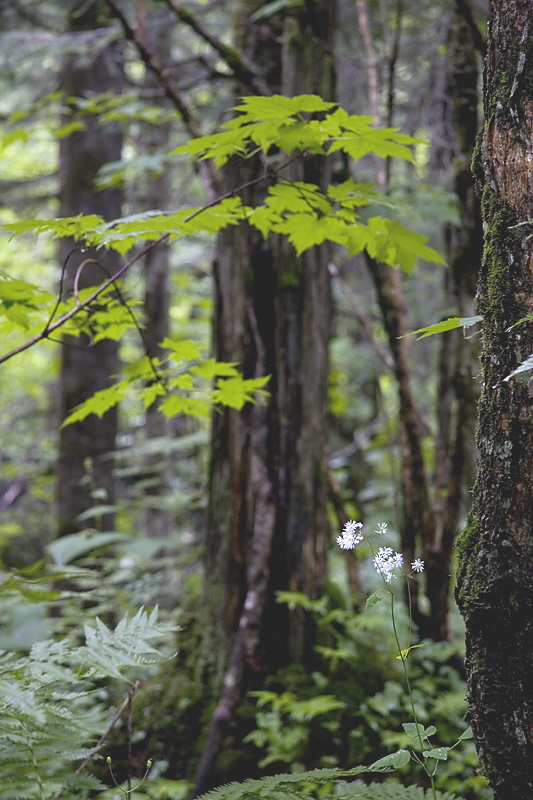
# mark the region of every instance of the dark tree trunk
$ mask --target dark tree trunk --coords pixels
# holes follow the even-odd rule
[[[109,455],[114,449],[117,429],[117,412],[115,408],[100,419],[93,415],[62,430],[60,435],[58,477],[58,495],[59,535],[74,532],[86,524],[77,521],[78,515],[97,504],[112,506],[114,502],[113,462]],[[99,169],[104,165],[120,158],[122,143],[121,132],[113,126],[101,126],[95,117],[85,117],[85,129],[73,133],[60,142],[60,216],[95,213],[107,219],[119,217],[121,210],[121,192],[116,189],[96,190],[94,183]],[[82,13],[72,13],[69,19],[69,34],[73,36],[91,33],[94,46],[67,55],[62,71],[62,89],[66,97],[90,97],[109,90],[116,92],[121,87],[121,45],[116,43],[100,45],[98,31],[102,32],[105,23],[99,2],[86,3]],[[60,383],[60,414],[62,420],[76,406],[96,391],[109,385],[119,370],[117,342],[106,340],[93,345],[86,336],[75,338],[66,336],[63,341]],[[64,296],[71,292],[77,270],[85,260],[93,259],[99,263],[88,263],[81,272],[80,289],[99,283],[118,268],[118,260],[114,254],[89,251],[81,252],[72,241],[63,240],[60,249],[61,262],[65,264],[63,286]],[[105,513],[100,522],[102,529],[112,529],[113,513]],[[94,498],[94,488],[99,489],[99,496]]]
[[[457,596],[466,626],[470,713],[477,749],[496,800],[533,797],[533,525],[532,502],[533,470],[533,386],[530,372],[505,380],[533,351],[533,329],[531,322],[516,325],[526,314],[533,312],[533,285],[530,236],[533,217],[533,106],[530,89],[533,84],[533,6],[529,0],[493,0],[488,38],[484,93],[485,123],[482,142],[474,162],[482,193],[482,210],[485,228],[484,258],[478,288],[478,306],[483,317],[483,388],[480,402],[478,437],[479,461],[470,520],[459,541],[460,563]]]
[[[304,621],[298,614],[290,615],[275,603],[276,589],[303,591],[314,597],[323,590],[326,561],[326,495],[327,491],[326,444],[328,353],[330,327],[329,248],[316,248],[299,259],[287,243],[275,237],[266,242],[247,227],[227,229],[220,238],[215,273],[216,292],[214,334],[215,356],[222,360],[239,361],[246,376],[271,374],[267,405],[248,406],[240,413],[228,409],[214,415],[210,488],[209,532],[206,565],[206,598],[222,615],[213,615],[214,630],[209,633],[210,651],[221,669],[226,662],[231,641],[237,627],[248,585],[249,551],[255,535],[266,534],[265,524],[271,526],[272,555],[267,566],[270,573],[268,599],[256,652],[263,668],[275,668],[291,659],[302,659],[309,654]],[[332,36],[333,2],[314,2],[305,10],[278,15],[249,28],[243,20],[240,36],[248,59],[258,61],[271,90],[288,96],[310,92],[331,98],[333,90]],[[225,172],[228,188],[255,176],[264,167],[259,162],[233,162]],[[327,179],[323,169],[311,164],[289,170],[285,177],[322,182]],[[258,202],[256,189],[243,201]]]
[[[197,774],[196,793],[201,793],[213,778],[212,770],[225,733],[251,671],[272,672],[291,660],[304,661],[312,654],[309,620],[276,604],[276,590],[301,591],[314,598],[323,592],[326,566],[327,521],[326,516],[327,484],[326,435],[330,320],[329,247],[316,248],[299,258],[284,240],[275,236],[264,243],[258,234],[243,226],[226,230],[219,239],[215,275],[214,352],[218,360],[238,361],[246,377],[270,374],[269,399],[262,405],[247,405],[241,413],[227,409],[214,415],[213,424],[205,594],[204,659],[214,690],[222,689]],[[286,94],[317,93],[328,99],[333,94],[333,64],[331,50],[334,3],[320,0],[302,9],[276,15],[251,28],[246,22],[258,3],[242,3],[241,45],[250,62],[259,63],[270,90]],[[264,172],[264,163],[251,159],[244,163],[235,159],[226,169],[224,178],[230,188]],[[312,163],[289,168],[284,178],[327,182],[324,170]],[[252,204],[262,199],[254,188],[242,200]]]
[[[478,357],[477,336],[466,336],[462,330],[442,334],[439,367],[439,383],[437,408],[438,434],[436,448],[434,531],[425,548],[427,592],[431,610],[427,633],[436,640],[449,639],[450,578],[452,553],[461,513],[465,505],[465,493],[472,485],[475,456],[475,424],[477,409],[477,384],[474,378]],[[475,191],[471,163],[478,132],[478,78],[477,55],[470,27],[458,12],[453,12],[448,39],[449,73],[447,84],[446,121],[451,124],[453,147],[454,190],[457,198],[460,221],[460,226],[449,226],[447,231],[449,271],[445,273],[445,290],[455,314],[461,318],[474,315],[474,297],[482,250],[482,229],[480,207]]]

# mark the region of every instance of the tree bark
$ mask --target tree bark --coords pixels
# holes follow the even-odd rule
[[[483,388],[480,402],[478,436],[479,460],[470,519],[459,541],[460,563],[457,598],[465,620],[470,713],[477,749],[496,800],[533,796],[533,556],[533,524],[531,490],[533,483],[533,384],[530,371],[507,380],[510,373],[533,352],[533,328],[531,323],[516,324],[533,309],[533,284],[530,235],[533,216],[533,103],[530,96],[533,83],[533,7],[529,0],[493,0],[488,35],[484,90],[485,122],[482,141],[476,154],[475,168],[482,192],[482,209],[485,231],[484,258],[478,288],[478,305],[483,318]]]
[[[112,507],[114,500],[113,462],[110,453],[114,450],[117,428],[117,411],[115,407],[100,419],[93,415],[62,429],[60,434],[58,472],[58,497],[59,535],[74,532],[85,526],[76,519],[83,512],[99,504]],[[60,216],[95,213],[107,219],[119,217],[121,210],[121,192],[117,189],[95,190],[95,181],[99,168],[120,158],[122,143],[121,131],[113,125],[102,127],[96,117],[85,117],[85,129],[74,132],[60,142]],[[99,390],[108,386],[119,371],[118,344],[108,339],[92,345],[87,335],[77,338],[67,336],[63,337],[60,383],[60,418],[64,419],[74,407]],[[116,92],[122,84],[121,45],[116,42],[101,46],[95,35],[95,50],[68,54],[62,70],[62,89],[66,97],[87,98],[109,90]],[[70,240],[61,240],[60,260],[64,264],[63,295],[71,293],[77,271],[84,261],[91,260],[82,270],[79,283],[80,289],[95,285],[117,270],[119,260],[115,253],[105,254],[89,250],[83,252]],[[85,4],[82,13],[72,13],[69,18],[69,33],[73,35],[102,28],[105,24],[99,1]],[[113,513],[105,512],[98,524],[105,530],[113,529]]]
[[[427,592],[431,610],[428,635],[437,640],[448,640],[449,634],[450,580],[452,553],[461,513],[465,505],[465,493],[472,484],[475,459],[475,425],[477,410],[477,384],[474,378],[478,356],[477,336],[465,336],[463,329],[442,335],[439,365],[439,381],[437,411],[438,432],[436,445],[435,490],[434,496],[435,518],[434,531],[425,551]],[[474,297],[482,250],[482,230],[480,204],[475,192],[471,163],[478,131],[478,72],[476,51],[470,27],[456,10],[452,15],[448,39],[449,73],[445,106],[452,126],[453,146],[454,190],[457,198],[460,221],[460,226],[447,226],[449,271],[445,274],[445,291],[457,317],[466,317],[474,315]]]
[[[146,410],[144,431],[145,441],[152,444],[144,461],[144,528],[147,536],[165,540],[171,533],[171,512],[165,504],[169,497],[170,477],[170,464],[167,452],[157,452],[152,445],[170,434],[168,421],[158,408],[160,404],[157,400]],[[144,264],[145,290],[144,306],[145,320],[144,333],[146,348],[151,358],[162,358],[166,352],[161,348],[161,342],[169,335],[170,329],[169,313],[171,296],[170,283],[170,247],[166,242],[148,252]],[[171,35],[174,19],[165,8],[151,12],[146,31],[148,52],[157,52],[159,58],[166,62],[170,55]],[[154,177],[151,173],[147,178],[145,204],[146,209],[167,209],[170,199],[170,174],[164,166],[162,172]],[[148,152],[162,153],[169,149],[170,123],[164,122],[149,127],[146,138]],[[159,84],[159,79],[151,72],[147,72],[145,87],[155,89]],[[168,104],[162,102],[161,111],[165,112]],[[138,24],[138,36],[143,29]]]
[[[326,523],[327,471],[325,466],[330,296],[327,247],[316,248],[299,259],[281,237],[265,242],[245,226],[226,230],[220,237],[215,272],[216,295],[215,302],[214,348],[217,359],[240,362],[246,376],[271,374],[267,406],[248,406],[240,413],[228,409],[214,415],[213,423],[209,521],[206,564],[206,598],[224,613],[209,636],[211,655],[220,667],[228,661],[228,646],[237,627],[246,592],[250,543],[260,518],[272,520],[272,554],[267,609],[257,653],[263,666],[275,668],[293,658],[302,660],[306,653],[305,626],[299,614],[290,615],[275,602],[276,589],[299,590],[316,597],[323,587],[326,561]],[[331,52],[333,2],[313,2],[307,10],[274,15],[268,25],[246,26],[251,3],[242,19],[240,34],[249,62],[260,56],[261,69],[270,89],[288,96],[311,91],[331,98],[333,90],[333,68]],[[265,167],[252,159],[244,165],[235,160],[226,171],[227,188],[252,177]],[[307,167],[290,169],[284,177],[322,182],[326,178],[312,162]],[[258,514],[258,496],[267,497],[275,513]],[[257,483],[257,474],[271,483],[271,492],[265,493]],[[254,189],[243,201],[255,203],[260,199]]]
[[[240,413],[226,408],[213,417],[205,596],[207,611],[204,628],[205,660],[213,686],[222,688],[197,776],[196,792],[206,789],[222,739],[251,671],[271,673],[290,661],[304,661],[312,655],[309,621],[298,611],[291,613],[276,602],[276,590],[301,591],[314,598],[323,592],[326,566],[327,517],[327,473],[326,440],[330,307],[329,248],[323,245],[298,258],[286,240],[276,236],[265,243],[257,233],[244,226],[226,229],[219,239],[215,272],[214,354],[218,360],[238,361],[246,377],[270,374],[269,397],[265,404],[248,405]],[[240,38],[249,63],[259,63],[270,90],[289,96],[314,92],[328,99],[333,95],[333,62],[331,52],[334,4],[331,0],[320,0],[300,9],[273,15],[267,23],[249,27],[246,21],[258,4],[247,2],[242,7]],[[230,162],[224,176],[228,188],[263,173],[265,165],[258,158]],[[288,168],[283,178],[327,183],[326,172],[311,160],[306,164]],[[252,188],[242,199],[251,205],[261,200],[263,189]]]

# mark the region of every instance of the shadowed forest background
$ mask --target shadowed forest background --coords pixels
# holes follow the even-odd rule
[[[1,305],[0,648],[22,661],[43,640],[81,645],[83,628],[100,618],[110,630],[143,607],[141,639],[152,629],[166,658],[134,674],[134,660],[112,670],[113,655],[101,650],[111,676],[79,707],[92,718],[86,749],[104,735],[98,754],[62,753],[72,771],[89,754],[94,782],[65,788],[63,797],[118,797],[117,781],[127,793],[152,765],[134,798],[181,798],[230,781],[321,768],[347,769],[375,762],[403,745],[412,710],[385,603],[364,602],[380,588],[368,546],[342,553],[334,541],[350,518],[373,530],[387,522],[383,543],[402,553],[406,564],[422,558],[425,572],[395,587],[397,624],[412,628],[408,663],[418,721],[438,727],[438,745],[452,745],[468,727],[464,625],[454,599],[457,536],[467,523],[475,476],[477,408],[481,389],[479,320],[474,299],[482,262],[481,173],[471,169],[482,121],[482,77],[489,0],[275,0],[81,0],[74,2],[0,0],[0,300]],[[275,145],[267,152],[231,141],[226,157],[199,159],[185,149],[189,140],[218,133],[244,98],[279,97],[315,95],[400,136],[353,152]],[[230,205],[236,196],[253,209],[288,184],[301,187],[287,202],[289,211],[307,213],[306,184],[322,191],[357,184],[361,218],[398,221],[421,237],[397,243],[397,261],[367,247],[342,248],[339,238],[319,236],[320,209],[306,233],[285,235],[282,223],[267,233],[240,220]],[[2,690],[10,742],[5,757],[0,733],[0,796],[57,797],[67,778],[47,789],[30,772],[47,754],[18,741],[13,709],[32,718],[25,697],[6,676]],[[438,796],[482,800],[494,798],[470,738],[438,765]],[[368,796],[364,778],[328,793],[356,797],[424,797],[386,793],[407,784],[430,787],[424,771],[413,762],[407,770],[382,775]],[[160,216],[206,207],[215,209],[209,224],[183,236],[166,235]],[[130,259],[131,265],[105,295],[86,299]],[[84,307],[54,332],[51,321],[82,303]],[[461,598],[467,612],[474,591],[465,574]],[[109,226],[110,249],[101,223],[119,219],[124,227]],[[86,677],[97,667],[87,660],[75,675]],[[304,111],[302,119],[322,120],[326,111]],[[318,237],[314,246],[300,245],[297,236]],[[324,797],[325,787],[308,786],[307,793]],[[501,537],[515,543],[512,524]],[[509,215],[508,229],[524,222]],[[19,748],[15,769],[9,747]],[[260,102],[249,113],[262,118]]]

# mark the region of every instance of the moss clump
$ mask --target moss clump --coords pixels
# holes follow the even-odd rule
[[[469,551],[476,541],[479,531],[479,520],[471,513],[467,517],[466,525],[457,538],[455,545],[456,552],[460,559]]]

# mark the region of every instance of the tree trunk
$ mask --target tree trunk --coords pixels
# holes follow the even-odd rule
[[[270,374],[269,399],[263,404],[246,406],[241,413],[228,409],[214,415],[213,424],[205,594],[204,663],[214,690],[222,689],[198,770],[195,793],[202,793],[213,779],[212,770],[224,736],[251,671],[271,673],[291,660],[306,661],[313,653],[308,619],[276,603],[276,590],[300,591],[315,597],[323,592],[326,566],[327,521],[326,516],[327,488],[326,431],[330,319],[329,248],[321,246],[298,258],[284,239],[272,237],[265,243],[257,233],[243,226],[226,230],[219,239],[215,274],[214,353],[218,360],[239,361],[245,377]],[[310,3],[306,9],[274,15],[268,23],[246,28],[249,16],[257,7],[257,3],[243,3],[241,42],[246,55],[258,56],[270,90],[289,95],[314,92],[330,98],[333,91],[333,63],[330,51],[334,4],[329,0]],[[264,165],[259,159],[233,160],[224,173],[228,188],[263,173]],[[290,167],[284,178],[326,182],[324,167],[319,168],[311,161],[306,166]],[[242,199],[252,205],[262,199],[254,187]]]
[[[66,427],[60,432],[58,475],[58,495],[59,535],[73,532],[85,526],[76,519],[80,513],[100,504],[112,507],[114,500],[113,462],[109,455],[114,449],[117,429],[117,412],[114,408],[100,419],[94,415]],[[60,148],[60,216],[96,213],[107,219],[119,217],[121,210],[121,192],[116,189],[96,190],[94,184],[99,168],[120,158],[122,143],[121,132],[114,126],[101,126],[95,117],[84,117],[85,127],[62,140]],[[62,89],[66,97],[87,98],[109,90],[116,92],[121,87],[121,45],[117,42],[100,45],[97,31],[102,32],[104,23],[100,2],[86,3],[82,13],[72,13],[69,18],[69,34],[73,36],[91,33],[95,48],[84,48],[81,53],[72,52],[66,57],[62,72]],[[63,420],[74,407],[99,390],[109,385],[119,370],[118,344],[108,339],[92,345],[87,336],[77,338],[65,336],[63,340],[60,382],[60,415]],[[64,269],[62,287],[64,296],[71,294],[76,274],[83,262],[92,259],[81,271],[79,289],[98,284],[115,271],[119,263],[116,255],[87,250],[82,253],[71,240],[61,240],[60,255]],[[113,513],[105,512],[97,524],[105,530],[113,528]]]
[[[171,533],[172,516],[166,504],[169,498],[170,474],[169,456],[165,450],[159,452],[152,446],[169,434],[168,420],[159,409],[157,400],[146,410],[144,432],[146,444],[152,444],[144,461],[144,529],[147,536],[165,540]],[[160,344],[170,333],[169,315],[170,301],[170,248],[166,242],[148,252],[144,264],[145,286],[144,310],[145,314],[145,341],[147,350],[151,357],[163,358],[164,354]],[[172,28],[175,18],[165,9],[151,12],[147,32],[147,49],[166,62],[169,58]],[[145,208],[166,210],[170,200],[170,175],[165,165],[160,175],[147,177]],[[147,147],[150,153],[162,153],[169,149],[170,123],[164,122],[150,127],[147,137]],[[154,89],[160,85],[157,77],[148,71],[145,82],[146,87]],[[161,105],[161,112],[166,112],[167,102]]]
[[[323,590],[326,561],[326,433],[330,296],[327,247],[316,248],[298,259],[286,241],[274,237],[267,243],[245,226],[226,230],[220,237],[215,272],[216,291],[214,333],[215,357],[240,363],[246,376],[271,374],[267,405],[248,406],[240,413],[228,409],[214,415],[206,573],[206,597],[210,607],[222,610],[222,618],[214,614],[209,637],[211,655],[216,658],[219,670],[225,664],[247,591],[250,547],[254,534],[269,520],[272,551],[267,605],[255,656],[265,668],[274,669],[291,659],[302,659],[309,653],[303,618],[275,604],[275,591],[281,589],[305,592],[314,597]],[[248,2],[240,33],[249,61],[261,57],[261,68],[271,90],[288,96],[312,92],[330,98],[334,89],[331,49],[333,2],[314,2],[305,10],[275,15],[266,22],[248,28],[244,20],[252,13]],[[226,171],[227,188],[255,176],[264,166],[258,161],[233,161]],[[313,163],[292,169],[283,177],[324,182],[326,178]],[[244,203],[259,201],[257,190],[251,190]]]
[[[475,457],[475,425],[477,405],[477,384],[474,379],[478,355],[477,337],[465,335],[463,330],[442,334],[439,364],[439,381],[437,410],[438,432],[436,447],[435,488],[435,528],[426,548],[426,579],[431,611],[427,633],[435,640],[447,640],[449,635],[450,579],[452,552],[462,510],[465,504],[465,493],[472,485]],[[482,250],[482,227],[479,201],[475,193],[471,164],[478,131],[478,77],[477,56],[471,30],[464,18],[456,11],[452,13],[448,40],[449,66],[445,108],[452,125],[453,145],[454,186],[460,218],[460,226],[447,226],[449,272],[445,273],[445,290],[455,314],[461,318],[474,315],[474,297]]]
[[[482,210],[485,228],[484,259],[478,289],[478,306],[483,317],[483,388],[480,402],[478,437],[479,461],[470,520],[459,541],[460,565],[457,595],[466,626],[470,714],[478,753],[497,800],[533,796],[533,553],[531,488],[533,484],[533,384],[530,371],[507,380],[510,373],[533,352],[533,329],[530,323],[516,324],[533,309],[533,285],[530,238],[533,215],[533,103],[530,96],[533,83],[533,7],[529,0],[493,0],[489,29],[484,91],[485,123],[482,142],[474,162],[482,193]]]

